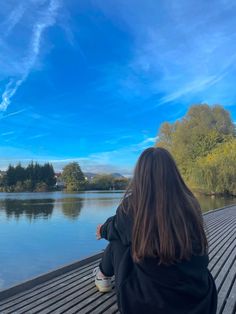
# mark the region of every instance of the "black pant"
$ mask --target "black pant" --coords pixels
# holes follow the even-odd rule
[[[121,242],[122,241],[115,240],[117,241],[111,241],[106,248],[103,254],[102,259],[99,266],[101,271],[104,275],[109,277],[115,275],[118,279],[118,274],[119,266],[124,254],[127,249]]]

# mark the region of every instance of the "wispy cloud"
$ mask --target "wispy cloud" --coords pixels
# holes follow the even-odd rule
[[[10,132],[5,132],[0,134],[2,136],[6,136],[11,135],[15,133],[14,131],[8,131]]]
[[[30,47],[27,58],[26,57],[22,63],[23,68],[21,74],[18,78],[10,79],[5,88],[2,94],[2,100],[0,104],[0,111],[4,111],[7,109],[11,102],[12,97],[14,96],[18,89],[27,78],[34,66],[40,52],[40,49],[43,32],[49,27],[53,25],[56,21],[56,15],[59,8],[60,4],[59,0],[50,0],[48,5],[46,9],[43,13],[40,18],[33,26],[33,28],[31,40]],[[10,28],[12,29],[15,23],[19,20],[20,16],[20,12],[22,12],[23,8],[15,12],[10,20]]]
[[[60,159],[51,159],[50,162],[55,165],[55,169],[61,170],[66,164],[70,162],[75,161],[79,162],[81,166],[83,171],[106,173],[111,172],[119,172],[128,175],[132,174],[133,168],[137,159],[138,155],[145,149],[151,146],[153,146],[156,141],[157,137],[146,137],[141,141],[133,144],[122,148],[109,151],[100,152],[91,154],[85,157],[72,158]]]
[[[48,135],[49,134],[37,134],[33,136],[31,136],[27,139],[29,140],[38,139],[44,137]]]
[[[4,23],[3,23],[5,27],[5,31],[4,35],[5,37],[9,35],[10,33],[18,23],[21,19],[22,18],[25,11],[26,10],[26,6],[21,2],[15,7],[8,17]]]
[[[227,72],[220,75],[216,75],[208,77],[206,77],[202,79],[198,79],[194,81],[191,82],[185,86],[184,86],[180,89],[172,93],[170,93],[163,97],[159,99],[157,106],[159,106],[169,102],[175,101],[182,98],[184,96],[189,95],[193,93],[199,92],[214,85],[218,82],[222,80],[227,73]]]
[[[23,108],[23,109],[8,113],[9,114],[0,114],[0,120],[2,120],[12,116],[18,115],[26,111],[26,108]]]
[[[117,97],[129,94],[130,100],[126,95],[126,100],[133,102],[136,95],[140,94],[138,99],[144,98],[144,103],[149,94],[150,99],[156,95],[156,99],[145,110],[154,109],[163,104],[179,102],[187,104],[204,99],[210,102],[215,102],[227,105],[236,102],[234,82],[236,71],[235,63],[236,33],[231,31],[235,28],[235,20],[236,4],[228,0],[211,3],[201,0],[193,6],[191,1],[177,1],[167,0],[158,2],[151,0],[146,2],[132,0],[128,1],[112,2],[93,1],[94,5],[99,7],[109,19],[126,29],[132,37],[134,43],[130,59],[124,67],[118,68],[115,75],[112,67],[112,72],[107,74],[107,79],[103,76],[101,84],[107,85],[112,80]]]
[[[153,146],[156,141],[157,137],[151,137],[143,136],[142,140],[131,145],[123,147],[119,149],[114,149],[109,151],[105,151],[93,153],[86,156],[76,156],[69,158],[54,158],[50,156],[36,156],[32,153],[26,150],[14,149],[10,147],[2,147],[3,152],[2,156],[20,156],[17,158],[0,158],[0,169],[5,169],[9,163],[16,164],[20,161],[23,165],[27,165],[31,160],[40,162],[38,163],[43,163],[48,162],[52,163],[56,171],[61,171],[64,167],[67,164],[74,161],[79,162],[81,167],[84,172],[107,173],[118,172],[124,175],[131,175],[138,156],[142,151],[148,147]]]

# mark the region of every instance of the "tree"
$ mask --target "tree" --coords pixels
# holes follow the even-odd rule
[[[167,122],[163,123],[160,128],[156,145],[168,149],[173,155],[177,163],[184,178],[191,184],[195,184],[203,186],[203,182],[199,178],[200,172],[196,172],[196,165],[199,165],[198,160],[204,160],[206,163],[207,157],[215,148],[218,155],[220,152],[216,149],[222,146],[232,138],[235,138],[235,128],[229,113],[222,107],[218,105],[211,107],[205,104],[203,105],[196,105],[192,106],[183,118],[171,124]]]
[[[11,165],[10,164],[6,172],[5,182],[7,186],[14,186],[12,185],[16,184],[16,180],[15,171],[14,167]]]
[[[41,175],[40,179],[50,188],[54,187],[56,183],[55,173],[53,167],[50,163],[45,163],[41,168]]]
[[[85,186],[85,178],[83,173],[78,163],[76,162],[72,162],[64,167],[62,174],[62,179],[65,183],[66,186],[66,190],[71,191],[76,191],[83,190]]]
[[[48,163],[41,165],[36,162],[36,163],[31,162],[26,168],[22,167],[20,163],[16,167],[9,165],[9,166],[2,180],[3,190],[12,192],[14,191],[18,192],[29,191],[46,191],[50,190],[54,187],[56,182],[54,170],[52,165]]]
[[[114,189],[114,181],[115,181],[113,176],[108,174],[98,174],[93,178],[91,188],[97,190],[109,190]]]
[[[199,158],[196,163],[193,169],[193,174],[196,182],[205,189],[208,193],[220,193],[236,195],[236,138],[231,138],[226,142],[214,149],[206,156]]]
[[[125,190],[127,187],[129,183],[129,179],[125,178],[115,178],[114,182],[114,186],[115,190]]]

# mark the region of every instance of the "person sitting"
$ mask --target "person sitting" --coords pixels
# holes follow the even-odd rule
[[[123,314],[212,314],[216,313],[217,301],[217,293],[213,277],[207,268],[209,260],[208,255],[208,245],[199,203],[182,178],[173,158],[169,152],[163,148],[156,148],[152,147],[146,149],[139,158],[135,168],[133,177],[114,216],[110,217],[104,224],[97,227],[97,239],[104,238],[110,242],[105,250],[100,265],[94,271],[96,287],[102,292],[106,292],[112,289],[112,276],[115,275],[115,286],[117,295],[118,309]]]

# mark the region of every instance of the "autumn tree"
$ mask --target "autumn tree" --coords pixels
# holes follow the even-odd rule
[[[185,179],[192,184],[197,182],[200,183],[196,169],[196,164],[200,167],[198,160],[202,160],[201,166],[203,166],[203,162],[207,160],[203,158],[206,157],[215,149],[218,155],[220,153],[217,149],[235,137],[235,128],[231,118],[229,112],[221,106],[217,105],[212,107],[205,104],[203,105],[196,105],[192,106],[183,118],[173,123],[166,122],[162,124],[160,128],[156,145],[168,149],[173,155]],[[225,190],[221,188],[222,192]]]

